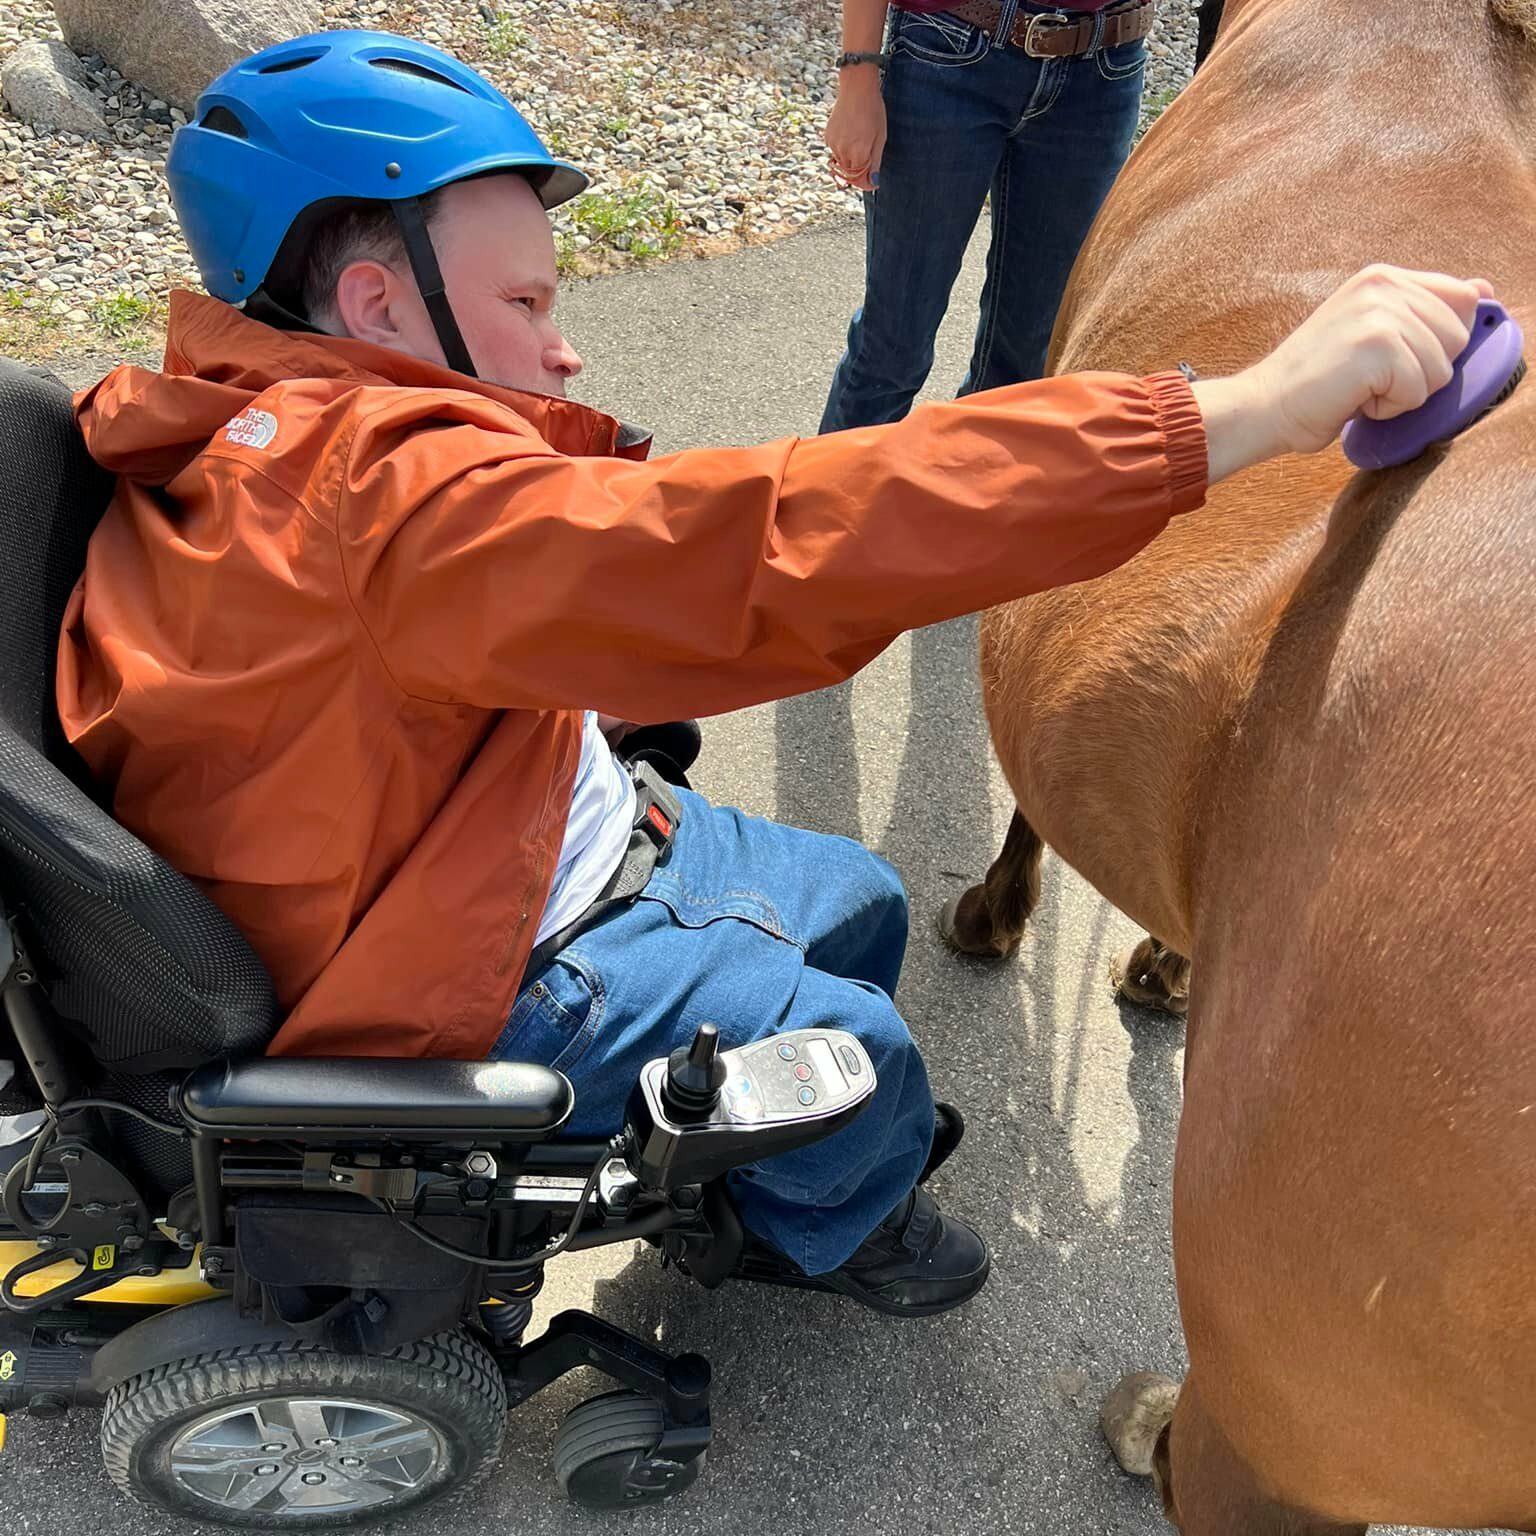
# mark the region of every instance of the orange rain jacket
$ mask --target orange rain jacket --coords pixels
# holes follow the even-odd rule
[[[272,974],[288,1016],[271,1048],[278,1053],[483,1057],[503,1027],[545,904],[568,812],[584,708],[645,722],[722,712],[833,683],[863,667],[902,631],[1112,569],[1204,497],[1207,447],[1197,405],[1180,375],[1059,377],[919,410],[899,425],[742,449],[687,451],[645,463],[614,420],[575,403],[496,388],[370,344],[274,330],[213,299],[175,294],[163,372],[121,366],[76,400],[91,454],[120,478],[64,620],[56,699],[67,735],[111,792],[118,819],[202,887],[246,935]]]

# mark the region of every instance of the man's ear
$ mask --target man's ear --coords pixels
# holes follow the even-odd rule
[[[398,350],[402,350],[402,286],[398,277],[390,268],[375,260],[358,260],[345,267],[337,280],[335,312],[345,334],[353,338]]]

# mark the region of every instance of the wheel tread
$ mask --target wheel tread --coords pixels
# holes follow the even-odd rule
[[[381,1356],[345,1356],[319,1345],[277,1342],[206,1352],[154,1367],[110,1389],[100,1422],[103,1463],[116,1485],[142,1503],[186,1515],[192,1510],[171,1505],[140,1485],[135,1462],[147,1436],[170,1420],[236,1397],[266,1393],[329,1395],[374,1391],[390,1402],[413,1396],[442,1406],[469,1449],[470,1470],[422,1501],[400,1507],[418,1509],[435,1497],[474,1486],[493,1470],[506,1424],[507,1402],[503,1376],[485,1349],[462,1333],[445,1333],[411,1343]],[[306,1529],[390,1517],[376,1510],[364,1510],[333,1517],[305,1517]],[[297,1529],[296,1523],[258,1514],[240,1522],[273,1529]]]

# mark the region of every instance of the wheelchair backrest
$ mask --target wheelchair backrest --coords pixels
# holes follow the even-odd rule
[[[276,1025],[277,1007],[270,979],[240,933],[198,889],[116,823],[89,793],[89,775],[63,739],[53,703],[58,630],[70,592],[83,569],[87,543],[111,496],[113,480],[91,461],[77,427],[67,389],[0,358],[0,892],[46,985],[55,1011],[76,1030],[101,1068],[139,1074],[195,1065],[215,1055],[251,1053],[263,1047]]]

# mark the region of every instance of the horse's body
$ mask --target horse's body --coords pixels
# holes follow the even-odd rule
[[[1181,997],[1192,958],[1186,1088],[1175,1175],[1175,1257],[1191,1371],[1157,1455],[1166,1504],[1188,1536],[1355,1531],[1372,1522],[1536,1530],[1536,1013],[1528,983],[1536,957],[1536,381],[1450,445],[1400,470],[1357,478],[1339,453],[1276,462],[1227,482],[1127,566],[1099,581],[1025,600],[986,618],[982,665],[993,741],[1023,814],[986,883],[963,898],[952,929],[961,948],[1005,953],[1032,904],[1041,837],[1160,941],[1139,951],[1129,989]],[[1186,359],[1208,376],[1236,370],[1266,352],[1347,276],[1373,260],[1489,278],[1536,343],[1536,40],[1471,0],[1369,5],[1325,0],[1233,0],[1207,67],[1144,142],[1108,201],[1075,273],[1057,330],[1054,368],[1149,372]]]

